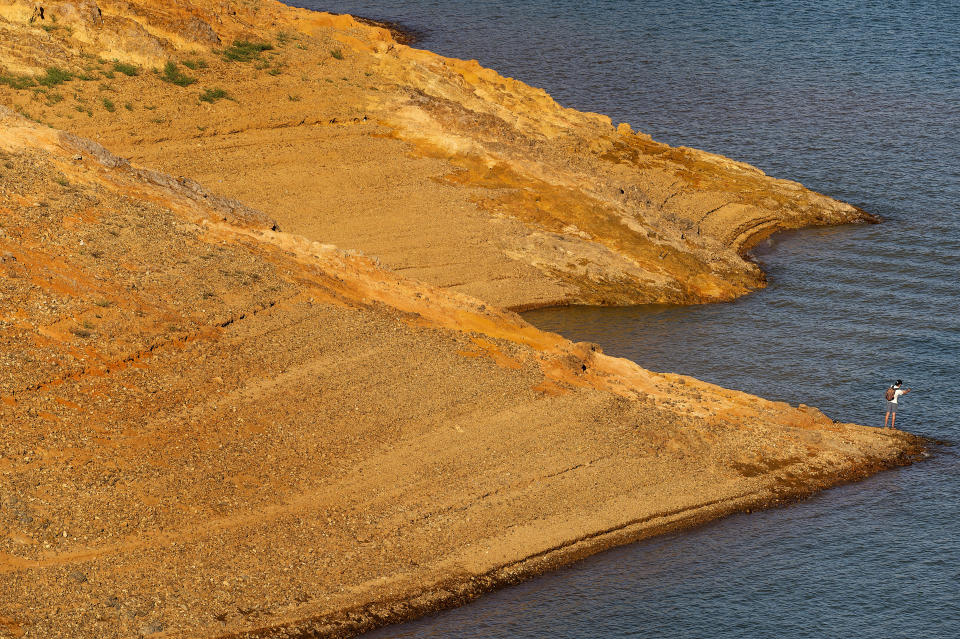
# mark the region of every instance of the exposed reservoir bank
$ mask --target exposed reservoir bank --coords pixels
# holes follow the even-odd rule
[[[731,300],[763,286],[763,272],[739,254],[757,238],[778,230],[869,220],[861,209],[721,155],[660,142],[604,115],[564,107],[543,91],[478,64],[402,45],[383,28],[273,2],[98,0],[96,5],[6,0],[0,7],[0,358],[0,633],[17,636],[343,637],[454,605],[613,547],[733,514],[777,505],[911,461],[923,452],[920,437],[841,421],[809,405],[775,401],[604,354],[599,346],[539,330],[506,309],[565,304],[687,303]]]
[[[490,3],[332,2],[323,6],[417,25],[428,34],[417,45],[452,56],[471,57],[550,92],[564,105],[610,114],[663,141],[703,148],[756,164],[773,176],[787,176],[885,217],[884,225],[810,230],[776,236],[754,251],[769,275],[770,287],[729,304],[688,307],[544,310],[524,314],[535,325],[603,345],[606,350],[656,370],[680,372],[768,397],[817,405],[833,418],[882,425],[882,387],[900,376],[918,391],[906,398],[898,425],[949,442],[960,439],[957,365],[960,358],[957,275],[960,270],[960,175],[955,164],[960,132],[957,9],[869,7],[854,3],[804,3],[790,8],[731,2],[723,7],[668,3]],[[952,637],[958,620],[960,545],[954,526],[960,515],[960,461],[949,447],[929,461],[831,491],[791,507],[727,519],[696,530],[615,550],[421,623],[381,631],[376,637],[625,637],[637,633],[659,637],[825,636]]]

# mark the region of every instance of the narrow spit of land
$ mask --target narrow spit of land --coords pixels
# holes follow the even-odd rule
[[[759,272],[737,254],[753,237],[785,226],[862,219],[858,210],[717,156],[664,147],[598,116],[562,109],[544,94],[477,66],[406,48],[381,29],[271,3],[51,3],[37,16],[32,3],[0,2],[3,102],[47,126],[2,108],[0,118],[0,636],[157,637],[346,636],[456,603],[605,548],[741,510],[776,504],[910,460],[922,443],[908,434],[834,422],[814,408],[776,403],[676,375],[658,374],[534,328],[501,307],[556,301],[724,300],[760,283]],[[81,133],[138,159],[134,165],[91,141],[57,129]]]

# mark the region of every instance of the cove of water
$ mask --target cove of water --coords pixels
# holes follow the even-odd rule
[[[834,419],[882,425],[882,389],[898,377],[914,391],[904,399],[897,425],[947,442],[960,440],[960,322],[956,304],[960,299],[960,5],[949,2],[707,2],[594,0],[446,2],[435,0],[299,0],[298,5],[406,23],[425,35],[417,46],[480,63],[549,91],[563,105],[606,114],[662,141],[722,153],[884,216],[885,224],[809,230],[775,236],[754,251],[769,275],[770,287],[732,303],[697,307],[572,308],[527,313],[528,321],[656,370],[683,373],[773,399],[818,406]],[[920,637],[942,639],[960,637],[960,457],[947,446],[929,461],[838,488],[786,508],[733,517],[699,528],[612,550],[522,585],[498,591],[468,606],[374,633],[370,637],[714,637]]]

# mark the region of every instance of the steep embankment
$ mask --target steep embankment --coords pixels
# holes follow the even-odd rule
[[[228,10],[213,2],[145,2],[47,2],[43,19],[23,0],[2,0],[0,52],[8,73],[3,98],[39,120],[98,140],[120,154],[174,174],[187,175],[266,211],[285,229],[346,248],[356,248],[413,277],[513,308],[562,303],[704,302],[731,299],[763,284],[762,272],[739,255],[757,238],[780,229],[868,220],[861,211],[741,163],[692,149],[668,147],[599,115],[562,108],[543,92],[469,62],[445,58],[396,43],[387,31],[355,22],[352,18],[291,9],[270,1],[233,3]],[[74,76],[59,85],[54,77],[26,87],[29,74],[43,73],[52,64]]]
[[[218,198],[191,182],[132,167],[95,145],[0,111],[0,335],[3,364],[0,390],[0,635],[45,637],[214,636],[340,636],[456,602],[609,546],[740,510],[769,505],[904,461],[919,443],[907,434],[834,423],[815,409],[778,404],[681,377],[651,373],[587,344],[572,344],[480,302],[381,270],[370,259],[275,230],[271,219],[237,202]]]

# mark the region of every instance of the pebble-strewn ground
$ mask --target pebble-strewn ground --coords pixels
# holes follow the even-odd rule
[[[272,221],[169,178],[131,169],[97,148],[7,114],[0,122],[0,358],[0,634],[36,637],[216,636],[258,628],[314,629],[338,635],[445,606],[612,544],[790,497],[900,461],[918,444],[908,435],[831,422],[814,409],[793,408],[675,376],[654,374],[528,326],[516,316],[380,269],[368,259],[272,230]]]
[[[158,3],[100,0],[100,16],[80,2],[50,3],[41,19],[32,1],[8,0],[0,4],[0,100],[39,121],[99,141],[118,154],[173,175],[186,176],[265,211],[286,230],[347,249],[358,249],[407,275],[511,309],[561,304],[692,303],[732,299],[765,284],[760,269],[739,256],[751,243],[779,229],[873,219],[856,208],[812,192],[792,181],[771,179],[754,167],[693,149],[668,147],[601,116],[563,108],[545,93],[469,62],[445,58],[399,44],[384,30],[338,16],[293,9],[272,1],[222,3],[203,0]]]
[[[920,443],[909,435],[834,423],[812,408],[775,403],[672,375],[656,374],[538,330],[498,307],[560,302],[698,301],[730,298],[760,283],[761,273],[736,254],[752,237],[783,226],[860,219],[862,212],[724,159],[660,145],[596,116],[562,109],[544,94],[469,64],[402,47],[381,30],[268,2],[46,3],[0,0],[0,99],[39,123],[0,107],[0,636],[77,638],[343,635],[452,604],[619,543],[745,509],[776,503],[907,460]],[[140,168],[60,129],[77,132],[180,178]]]

